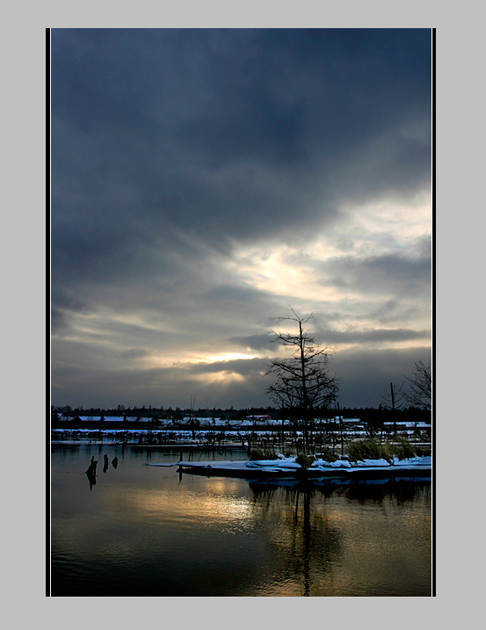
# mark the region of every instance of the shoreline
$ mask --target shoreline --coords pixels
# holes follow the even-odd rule
[[[296,463],[295,458],[282,458],[277,460],[204,462],[178,462],[178,473],[245,478],[274,478],[308,480],[334,478],[357,479],[369,478],[373,479],[431,477],[431,457],[427,456],[401,460],[396,460],[391,463],[384,460],[364,460],[352,463],[346,460],[339,460],[333,463],[318,460],[308,468],[303,468]]]

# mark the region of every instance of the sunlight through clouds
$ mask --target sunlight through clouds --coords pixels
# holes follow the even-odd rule
[[[336,350],[336,369],[342,368],[342,404],[373,404],[381,385],[384,364],[401,375],[415,359],[428,359],[431,339],[431,29],[53,29],[51,34],[52,272],[52,404],[118,404],[186,404],[190,390],[197,387],[200,403],[248,406],[269,404],[264,361],[282,350],[268,336],[277,318],[288,315],[290,306],[303,315],[314,313],[313,328],[317,341]],[[374,386],[358,387],[351,357],[361,360],[364,352],[377,377]]]

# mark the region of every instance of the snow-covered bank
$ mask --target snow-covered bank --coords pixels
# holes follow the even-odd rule
[[[233,476],[246,478],[265,477],[299,477],[310,478],[333,477],[393,477],[400,476],[411,477],[417,475],[421,477],[431,477],[431,456],[416,457],[400,460],[395,457],[390,462],[384,459],[353,462],[346,459],[339,459],[333,462],[328,462],[322,459],[316,459],[309,468],[304,469],[299,465],[294,457],[281,457],[275,460],[203,462],[179,462],[179,470],[182,472],[215,476]]]

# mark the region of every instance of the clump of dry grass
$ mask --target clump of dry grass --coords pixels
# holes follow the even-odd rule
[[[261,449],[256,448],[251,450],[250,457],[249,456],[250,461],[263,460],[273,460],[278,459],[278,456],[273,452],[266,451]]]
[[[311,455],[299,454],[296,459],[296,463],[297,463],[304,469],[308,469],[315,460],[315,457]]]
[[[339,458],[332,451],[332,450],[328,448],[324,448],[323,451],[321,448],[321,450],[317,455],[316,453],[316,458],[321,459],[324,461],[329,462],[333,462],[337,460]]]
[[[391,457],[385,445],[381,444],[381,442],[375,439],[364,439],[352,442],[347,445],[347,453],[351,461],[361,461],[367,459],[384,459],[391,462]]]
[[[401,437],[397,437],[395,444],[389,444],[389,451],[392,456],[396,456],[400,460],[414,457],[416,454],[416,450],[412,446],[406,439]]]
[[[388,442],[382,444],[378,439],[367,439],[354,441],[347,445],[347,453],[350,460],[355,462],[370,459],[384,459],[390,463],[394,456],[401,460],[413,457],[420,453],[404,438],[398,437],[392,445]]]

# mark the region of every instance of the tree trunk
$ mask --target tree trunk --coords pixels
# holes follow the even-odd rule
[[[303,410],[304,432],[304,453],[307,454],[308,448],[308,401],[306,380],[305,371],[304,343],[302,326],[302,322],[299,321],[299,339],[301,366],[302,390],[302,404]]]

